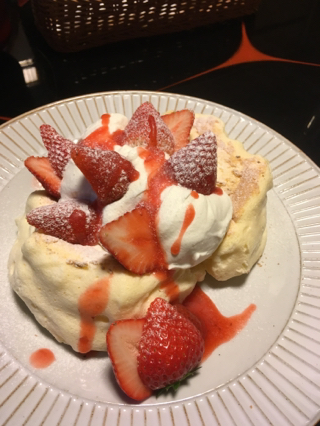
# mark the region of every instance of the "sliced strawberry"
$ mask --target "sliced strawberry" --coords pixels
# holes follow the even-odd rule
[[[144,385],[139,376],[137,369],[137,365],[138,347],[145,321],[145,319],[127,319],[125,320],[121,320],[111,324],[106,337],[107,345],[107,349],[117,381],[122,390],[131,398],[138,401],[141,401],[149,397],[152,393],[152,391]]]
[[[185,146],[190,142],[190,133],[194,120],[195,115],[193,111],[185,109],[179,111],[164,115],[161,117],[168,127],[172,133],[174,138],[175,145],[174,150],[176,151]]]
[[[169,129],[153,106],[150,102],[145,102],[137,108],[125,129],[122,143],[132,146],[142,146],[148,148],[157,148],[168,153],[170,156],[174,151],[174,139],[172,134]]]
[[[60,192],[61,180],[56,174],[48,158],[46,157],[37,157],[31,156],[26,159],[24,164],[28,169],[39,181],[47,192],[51,195],[56,198],[60,198]]]
[[[90,245],[94,245],[98,243],[98,235],[101,224],[101,216],[96,210],[89,206],[77,202],[73,200],[61,201],[57,203],[36,208],[31,211],[27,216],[27,220],[30,225],[35,226],[37,230],[49,235],[59,238],[73,244]]]
[[[164,166],[165,173],[174,181],[183,186],[205,195],[209,195],[214,191],[217,177],[217,144],[215,135],[210,131],[201,135],[186,146],[175,152],[167,161]]]
[[[122,216],[118,219],[107,224],[102,227],[100,233],[100,240],[102,244],[126,269],[137,274],[143,274],[165,269],[166,265],[163,252],[158,241],[152,215],[145,206],[141,205]]]
[[[48,156],[50,163],[55,171],[58,177],[62,178],[64,169],[71,155],[71,150],[74,145],[75,144],[71,141],[58,134],[56,130],[52,126],[45,124],[40,126],[40,133],[44,144],[48,152]]]
[[[200,332],[192,322],[178,312],[176,308],[161,298],[156,298],[150,305],[145,318],[145,323],[139,345],[138,366],[138,372],[143,383],[149,388],[154,390],[159,389],[172,384],[182,379],[200,363],[204,349],[204,342]]]
[[[111,203],[121,198],[126,193],[130,183],[138,178],[139,174],[130,162],[114,151],[95,149],[83,146],[76,146],[72,151],[72,159],[90,183],[93,189],[96,193],[100,202],[104,205]]]

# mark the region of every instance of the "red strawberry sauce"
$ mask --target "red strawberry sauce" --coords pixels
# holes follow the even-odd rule
[[[242,313],[230,317],[226,317],[221,314],[215,305],[199,286],[196,286],[192,293],[187,297],[183,303],[183,305],[191,311],[194,315],[198,317],[201,322],[204,336],[205,346],[202,362],[220,345],[232,339],[240,331],[245,327],[252,314],[256,310],[256,305],[250,304]]]
[[[185,215],[183,223],[179,234],[178,237],[171,247],[171,251],[172,255],[178,255],[180,251],[182,239],[186,231],[191,224],[195,216],[195,210],[193,205],[189,204],[185,213]]]
[[[109,286],[111,277],[103,278],[93,283],[80,297],[78,303],[78,307],[80,314],[81,321],[80,332],[80,337],[78,343],[78,349],[80,353],[88,353],[91,349],[92,343],[96,330],[96,326],[94,322],[95,317],[103,312],[107,305],[109,296]]]
[[[154,273],[157,279],[161,282],[160,289],[164,290],[171,303],[177,302],[179,297],[180,292],[179,291],[179,287],[173,279],[173,277],[175,270],[170,270],[172,271],[166,271],[156,272]]]
[[[198,199],[199,197],[199,196],[198,192],[197,192],[193,190],[192,189],[191,195],[193,198]]]
[[[94,146],[95,148],[108,149],[112,150],[116,144],[121,145],[122,136],[123,134],[123,130],[117,130],[111,135],[109,131],[110,114],[103,114],[101,117],[101,126],[85,138],[86,143],[90,146]]]
[[[50,349],[42,348],[30,354],[29,360],[30,364],[35,368],[41,369],[46,368],[52,364],[55,361],[55,357],[53,353]]]

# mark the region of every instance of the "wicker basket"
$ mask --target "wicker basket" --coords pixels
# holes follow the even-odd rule
[[[32,7],[36,25],[50,46],[57,51],[66,52],[74,52],[108,43],[131,38],[135,38],[180,31],[207,24],[242,16],[255,12],[261,0],[177,0],[173,2],[165,0],[37,0],[32,0]]]

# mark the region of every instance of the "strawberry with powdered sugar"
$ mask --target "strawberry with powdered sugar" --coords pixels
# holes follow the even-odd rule
[[[48,152],[48,158],[50,162],[58,177],[62,179],[64,170],[71,156],[71,151],[75,144],[71,141],[58,134],[56,130],[50,125],[45,124],[40,126],[40,133],[44,144]]]
[[[62,239],[72,244],[91,245],[96,245],[99,241],[98,237],[101,224],[101,216],[98,212],[98,210],[86,205],[79,203],[74,200],[63,200],[56,203],[40,207],[32,210],[27,216],[27,221],[39,231],[54,237]]]
[[[39,181],[52,197],[59,199],[60,195],[60,188],[64,170],[71,156],[71,150],[74,145],[73,142],[58,134],[52,126],[44,124],[45,125],[40,126],[40,133],[44,144],[48,152],[48,157],[35,157],[33,156],[26,158],[25,165],[28,169]]]
[[[98,199],[102,205],[106,205],[118,200],[126,193],[130,182],[138,179],[139,174],[134,168],[131,163],[115,151],[95,149],[83,146],[77,146],[73,148],[71,155],[75,163],[90,183],[93,189],[97,195]]]
[[[164,167],[166,174],[181,186],[188,188],[205,195],[209,195],[213,193],[216,187],[217,169],[217,144],[215,136],[212,132],[207,132],[202,135],[177,151],[169,158]]]
[[[134,147],[135,146],[150,147],[159,149],[170,155],[174,152],[174,138],[172,133],[159,114],[150,102],[145,102],[135,111],[124,131],[124,135],[122,140],[122,144],[126,144]]]

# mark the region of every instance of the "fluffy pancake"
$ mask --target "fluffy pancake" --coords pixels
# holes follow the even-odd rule
[[[266,213],[267,191],[272,188],[272,174],[267,160],[260,156],[248,153],[244,148],[241,142],[228,138],[224,129],[224,123],[219,119],[211,115],[196,114],[194,125],[191,134],[191,140],[210,129],[217,136],[218,151],[218,163],[217,186],[221,187],[231,198],[233,207],[233,215],[227,233],[216,251],[204,263],[207,272],[219,281],[224,281],[236,276],[248,273],[261,256],[265,247],[267,235],[266,226]]]

